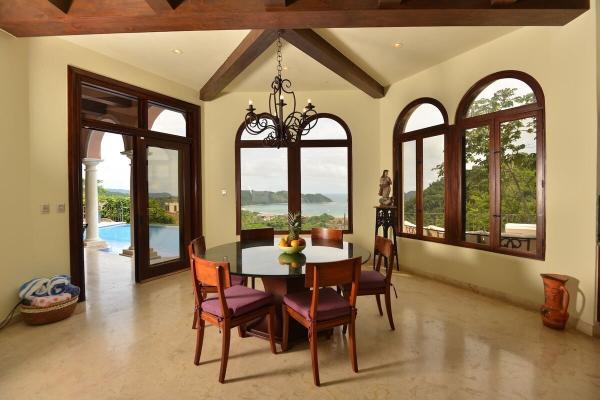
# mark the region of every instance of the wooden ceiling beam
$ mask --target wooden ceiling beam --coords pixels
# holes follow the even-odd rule
[[[0,28],[16,36],[35,36],[114,33],[237,29],[287,29],[318,28],[441,26],[547,26],[564,25],[590,9],[590,0],[520,0],[510,4],[504,2],[513,0],[405,0],[400,2],[392,0],[294,0],[249,0],[187,1],[174,12],[159,11],[154,14],[136,14],[132,11],[125,15],[112,12],[97,12],[102,0],[87,0],[87,7],[74,6],[67,15],[48,0],[13,0],[0,2]],[[130,0],[167,10],[181,4],[182,0]],[[275,8],[268,10],[269,4],[280,4]]]
[[[215,73],[200,90],[200,99],[206,101],[214,100],[229,83],[230,83],[242,72],[277,39],[278,30],[252,30]]]
[[[497,6],[506,6],[515,4],[518,0],[489,0],[491,1],[491,5],[492,7]]]
[[[378,4],[379,8],[385,9],[394,8],[405,2],[402,0],[378,0]]]
[[[286,30],[282,33],[282,37],[289,43],[293,45],[358,88],[374,98],[382,98],[385,94],[385,88],[367,73],[359,67],[328,42],[311,29],[294,29],[292,30]]]
[[[73,0],[47,0],[65,14],[69,14],[68,13],[71,7],[72,3]]]
[[[279,10],[284,8],[288,6],[289,3],[291,3],[291,0],[264,0],[265,5],[265,9],[268,11],[273,10]]]
[[[148,5],[157,13],[160,13],[168,11],[173,11],[182,4],[184,0],[145,0]]]

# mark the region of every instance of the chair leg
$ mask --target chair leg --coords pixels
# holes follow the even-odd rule
[[[269,339],[271,350],[273,354],[277,354],[274,335],[275,319],[275,309],[273,305],[268,315],[268,327]]]
[[[251,288],[254,289],[255,289],[255,277],[251,277]]]
[[[390,288],[388,287],[385,294],[385,298],[386,310],[391,330],[395,330],[395,326],[394,324],[391,306],[391,297]]]
[[[288,344],[289,324],[289,314],[287,313],[287,309],[285,304],[283,304],[282,307],[282,341],[281,345],[282,351],[283,352],[287,351]]]
[[[376,300],[380,316],[383,316],[383,312],[381,303],[380,294],[376,294]]]
[[[247,337],[244,325],[239,325],[238,328],[238,336],[241,338],[245,338]]]
[[[343,335],[345,335],[347,331],[348,325],[346,324],[344,324],[342,330]]]
[[[198,321],[197,332],[196,346],[194,362],[195,365],[199,365],[200,361],[200,359],[203,343],[205,325],[205,321],[201,319]]]
[[[194,311],[193,318],[193,320],[192,329],[196,329],[197,327],[197,322],[198,316],[196,311]]]
[[[311,327],[309,330],[309,340],[311,356],[314,383],[316,386],[320,386],[319,370],[318,365],[317,342],[317,331],[315,327]]]
[[[222,348],[221,363],[219,377],[219,382],[224,384],[226,372],[228,360],[230,343],[230,328],[228,324],[223,325],[222,342]]]
[[[357,356],[356,349],[355,327],[355,323],[356,315],[354,314],[351,318],[349,325],[349,351],[352,368],[354,372],[358,372]]]

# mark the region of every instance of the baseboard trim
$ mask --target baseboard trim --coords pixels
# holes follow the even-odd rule
[[[433,280],[456,287],[463,289],[491,298],[499,300],[518,307],[532,311],[538,312],[540,305],[525,299],[515,297],[509,294],[451,278],[438,274],[427,272],[401,265],[400,269],[414,275]],[[571,317],[566,328],[572,328],[586,335],[591,336],[600,337],[600,322],[593,325],[576,317]]]

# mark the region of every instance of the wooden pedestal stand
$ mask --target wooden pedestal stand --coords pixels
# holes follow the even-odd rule
[[[397,247],[397,238],[396,231],[395,227],[397,222],[397,216],[396,212],[397,208],[394,206],[375,206],[376,211],[375,228],[375,235],[377,236],[381,227],[382,229],[382,235],[384,238],[388,238],[389,230],[391,229],[392,236],[394,245],[394,249],[396,264],[396,268],[399,272],[399,267]],[[376,250],[374,248],[373,257],[374,262],[375,260]],[[387,267],[387,263],[385,266]]]

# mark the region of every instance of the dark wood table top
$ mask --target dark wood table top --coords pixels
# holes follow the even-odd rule
[[[334,242],[323,240],[311,242],[310,238],[306,238],[306,247],[301,253],[289,255],[281,252],[277,245],[280,237],[275,237],[274,241],[258,241],[242,243],[238,241],[225,244],[208,249],[204,256],[207,260],[216,261],[228,261],[230,265],[230,272],[236,275],[260,277],[272,277],[291,278],[305,275],[305,263],[310,262],[327,262],[343,260],[361,256],[363,264],[369,260],[371,255],[369,250],[350,242]]]

